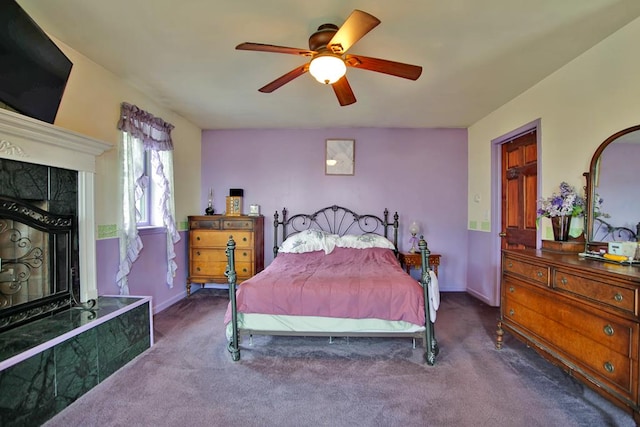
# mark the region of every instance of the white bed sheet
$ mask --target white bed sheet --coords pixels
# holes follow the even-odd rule
[[[346,333],[350,332],[365,333],[414,333],[424,331],[426,327],[403,321],[392,321],[368,318],[364,319],[334,318],[314,316],[299,316],[238,313],[238,328],[254,330],[257,334],[261,331],[297,332],[303,337],[305,332],[312,333]],[[232,327],[230,321],[226,329],[226,336],[229,341],[232,337]]]

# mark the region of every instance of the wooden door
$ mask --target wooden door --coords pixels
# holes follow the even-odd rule
[[[511,249],[536,248],[537,173],[537,136],[536,131],[532,130],[502,145],[502,226],[500,235],[503,249]]]

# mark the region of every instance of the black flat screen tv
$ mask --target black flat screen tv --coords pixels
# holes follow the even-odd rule
[[[24,115],[50,123],[54,122],[73,64],[45,33],[14,0],[0,0],[0,101],[12,109]]]

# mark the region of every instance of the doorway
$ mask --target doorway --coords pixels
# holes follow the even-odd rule
[[[500,235],[505,231],[502,218],[508,216],[503,214],[503,200],[507,195],[503,196],[503,172],[502,168],[503,160],[503,145],[521,136],[531,133],[535,136],[535,149],[530,144],[526,150],[535,150],[535,166],[528,167],[520,180],[525,180],[524,176],[528,176],[527,181],[529,198],[528,203],[522,202],[523,216],[525,210],[533,211],[528,213],[527,227],[524,226],[526,220],[522,220],[523,227],[534,231],[529,231],[527,246],[532,245],[533,248],[538,248],[540,241],[540,233],[535,224],[537,205],[537,192],[540,182],[541,124],[539,118],[491,141],[492,158],[491,177],[492,198],[491,203],[491,235],[491,249],[490,262],[494,269],[491,274],[492,280],[494,284],[491,298],[489,304],[496,306],[500,306],[501,249],[502,251],[504,238]],[[515,246],[520,244],[519,239],[515,236],[508,241]],[[530,241],[532,233],[535,237],[533,245]],[[531,174],[531,169],[535,169],[535,179]],[[516,220],[510,220],[505,223],[514,222],[519,222]],[[532,153],[528,153],[529,161]],[[535,191],[530,187],[535,186]],[[515,199],[515,195],[511,196]]]
[[[537,229],[536,225],[537,197],[537,131],[535,128],[506,141],[501,144],[501,231],[499,235],[501,239],[501,249],[535,249],[537,245]]]

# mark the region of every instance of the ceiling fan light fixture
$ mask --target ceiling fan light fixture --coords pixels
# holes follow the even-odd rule
[[[314,57],[309,64],[309,72],[317,81],[323,84],[333,84],[346,74],[346,66],[343,59],[336,55],[328,53],[329,54],[321,54]]]

